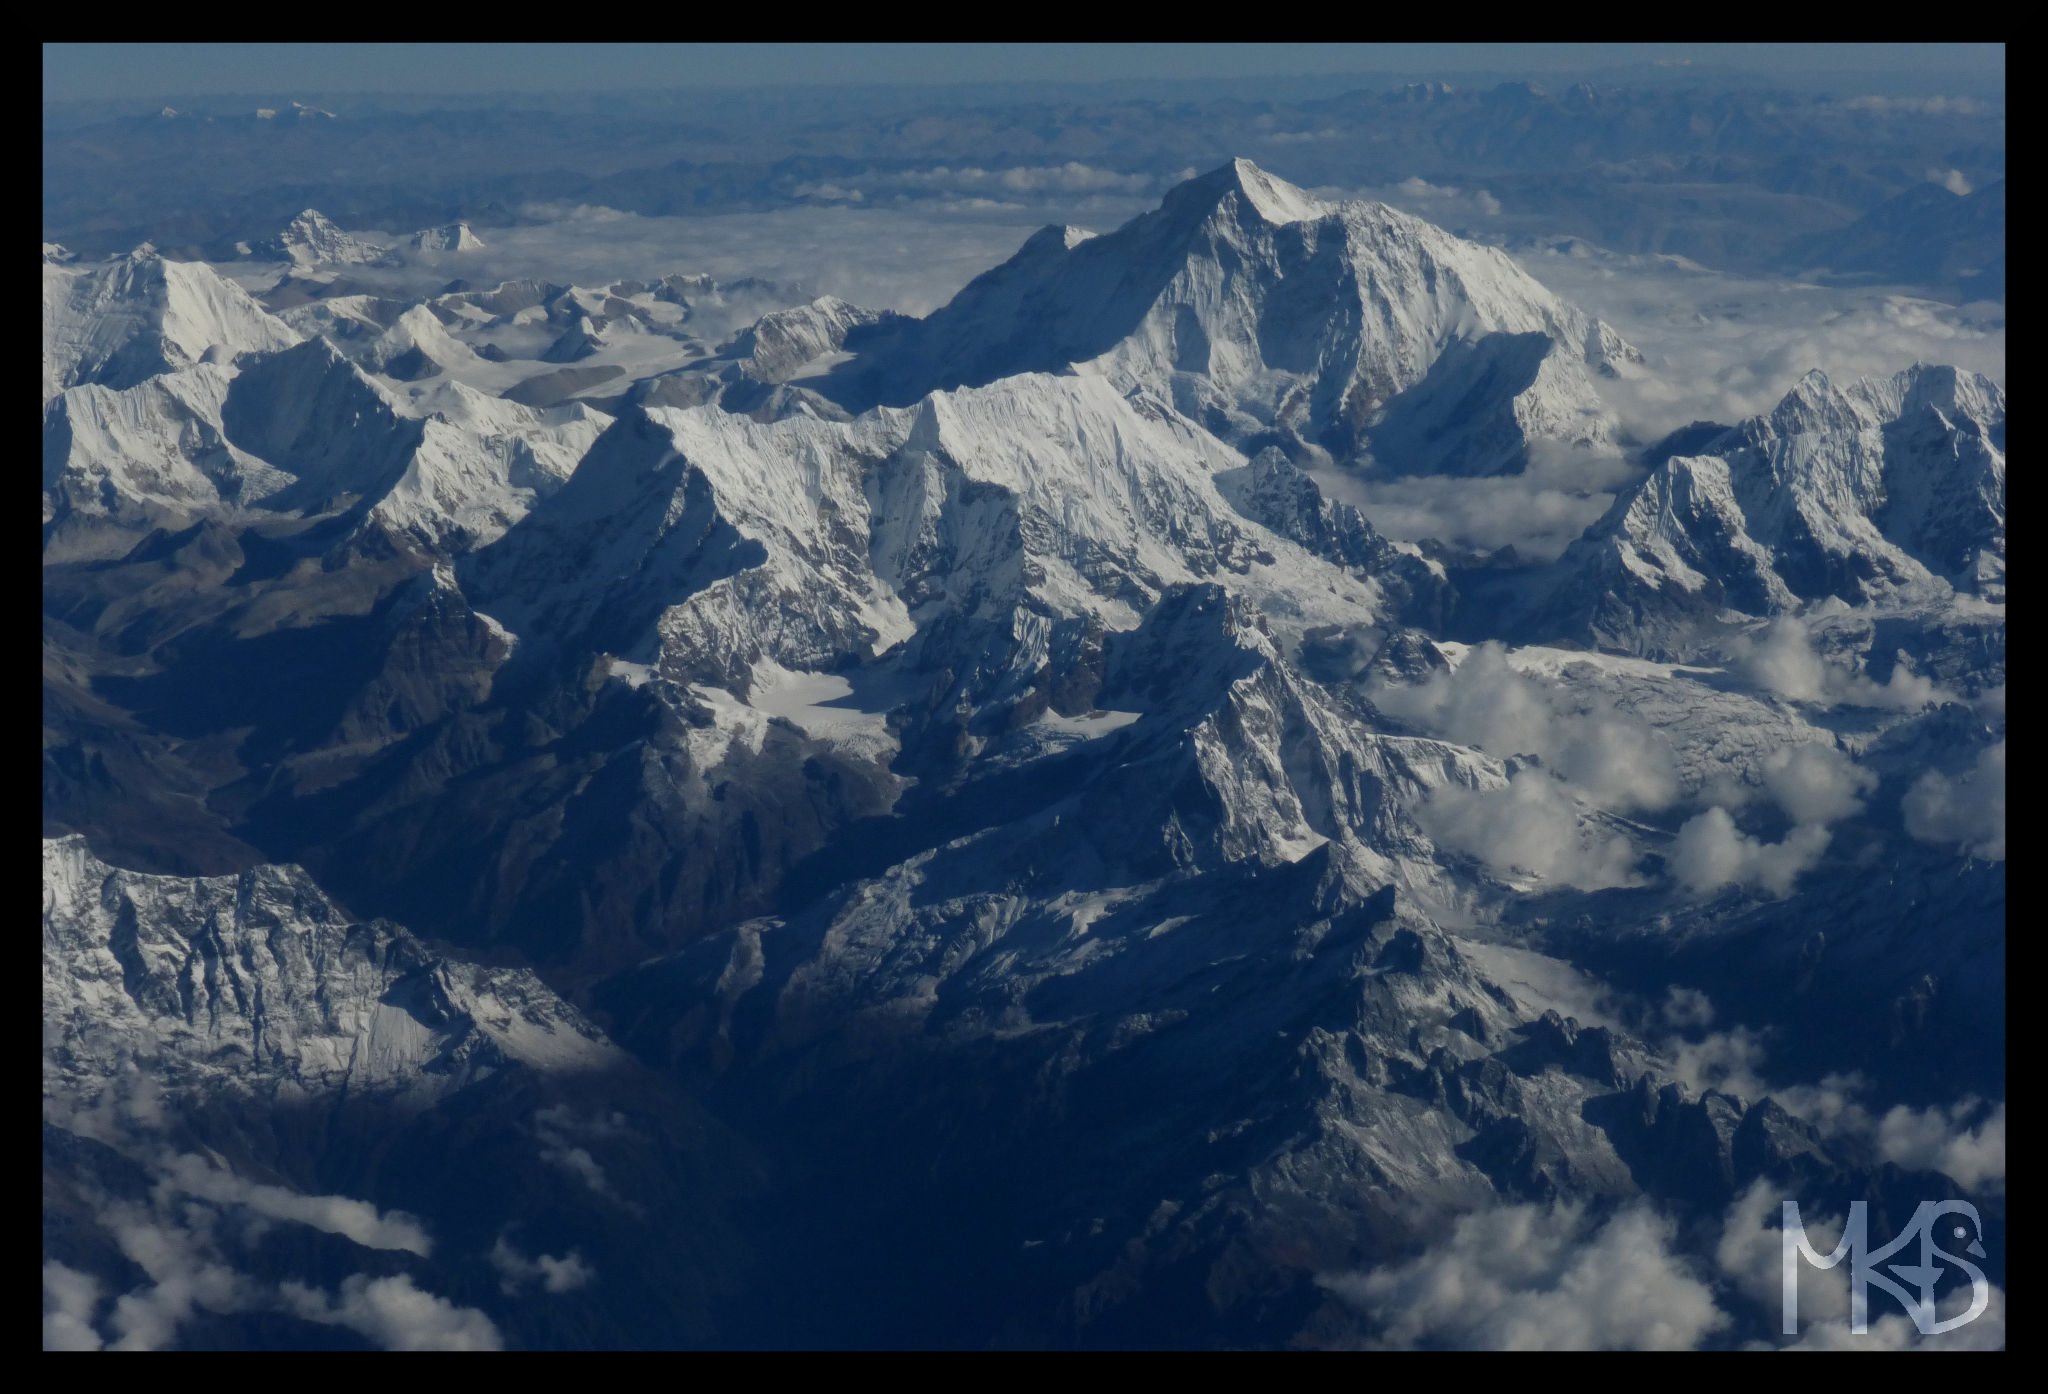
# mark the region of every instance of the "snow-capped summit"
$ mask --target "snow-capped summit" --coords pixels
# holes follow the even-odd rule
[[[401,313],[394,324],[375,340],[363,355],[363,363],[371,370],[399,381],[416,381],[476,362],[473,352],[449,333],[430,309],[423,305],[413,305]]]
[[[1059,226],[1034,234],[1011,260],[978,278],[931,317],[853,339],[860,356],[827,379],[822,389],[850,407],[906,403],[935,388],[981,384],[1021,372],[1078,369],[1151,389],[1224,438],[1246,443],[1275,430],[1387,472],[1484,474],[1519,470],[1533,438],[1597,448],[1613,446],[1617,424],[1593,392],[1589,376],[1638,357],[1610,328],[1560,301],[1501,254],[1378,203],[1327,203],[1241,159],[1178,186],[1154,209],[1106,236],[1087,238]]]
[[[890,314],[867,309],[826,294],[807,304],[766,314],[719,351],[723,355],[742,360],[748,375],[763,383],[781,383],[812,368],[823,358],[840,353],[850,332],[896,318]]]
[[[415,250],[438,252],[466,252],[484,249],[487,244],[474,232],[466,221],[459,221],[439,227],[423,229],[413,234],[409,245]]]
[[[1332,213],[1335,207],[1268,173],[1247,159],[1238,158],[1212,172],[1184,182],[1166,196],[1161,211],[1178,204],[1201,214],[1226,202],[1236,202],[1244,214],[1250,214],[1274,225],[1317,220]]]
[[[2005,568],[2005,393],[1989,378],[1952,367],[1920,365],[1892,376],[1836,385],[1817,369],[1803,376],[1769,414],[1754,417],[1666,461],[1629,492],[1556,563],[1565,607],[1591,638],[1634,648],[1671,628],[1730,609],[1753,615],[1773,615],[1828,596],[1858,604],[1955,588],[2002,600]]]
[[[306,209],[296,216],[274,237],[250,244],[249,255],[259,260],[287,261],[299,266],[340,265],[390,265],[395,263],[395,254],[385,245],[347,233],[315,209]]]
[[[299,342],[300,336],[266,311],[237,286],[202,263],[167,261],[145,245],[124,257],[89,265],[53,262],[46,253],[43,271],[43,399],[46,403],[67,388],[86,382],[117,388],[129,387],[154,375],[190,367],[214,350],[216,357],[283,349]]]

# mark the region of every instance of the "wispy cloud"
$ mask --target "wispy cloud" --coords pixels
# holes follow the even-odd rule
[[[1516,670],[1500,644],[1483,644],[1469,651],[1455,669],[1417,684],[1378,684],[1370,695],[1380,709],[1432,734],[1481,750],[1499,759],[1534,757],[1542,767],[1516,769],[1504,790],[1479,790],[1451,784],[1434,791],[1417,812],[1418,822],[1441,844],[1476,856],[1502,874],[1531,874],[1550,882],[1591,890],[1635,884],[1637,853],[1628,838],[1583,816],[1578,801],[1617,813],[1662,809],[1678,798],[1678,784],[1669,748],[1658,734],[1579,688],[1536,680]]]
[[[536,1283],[548,1294],[558,1294],[575,1290],[590,1284],[596,1278],[596,1271],[575,1249],[560,1257],[538,1254],[530,1258],[520,1253],[505,1235],[500,1235],[489,1255],[490,1261],[501,1275],[501,1289],[507,1296],[516,1295],[526,1287]]]
[[[306,1320],[349,1328],[390,1350],[498,1351],[504,1347],[501,1335],[489,1317],[477,1309],[463,1308],[419,1288],[407,1274],[373,1278],[358,1273],[344,1280],[335,1296],[291,1281],[282,1285],[281,1292],[287,1309]]]
[[[43,1350],[80,1351],[99,1350],[104,1343],[93,1324],[101,1298],[101,1286],[96,1278],[57,1262],[45,1262],[42,1271],[44,1306],[42,1345]]]
[[[1844,663],[1822,655],[1815,646],[1812,628],[1802,616],[1785,615],[1775,618],[1755,636],[1740,638],[1730,646],[1735,668],[1760,688],[1788,701],[1894,709],[1911,711],[1957,699],[1955,695],[1915,672],[1903,660],[1896,665],[1886,683],[1880,685]],[[1830,612],[1847,610],[1837,602]]]
[[[1751,887],[1781,898],[1789,894],[1798,877],[1813,867],[1825,853],[1832,837],[1826,828],[1808,825],[1794,827],[1781,842],[1765,843],[1740,831],[1727,810],[1716,805],[1683,823],[1667,855],[1668,866],[1680,884],[1702,894],[1733,885]]]
[[[367,1248],[406,1251],[425,1258],[431,1254],[433,1244],[419,1220],[399,1212],[380,1212],[368,1202],[335,1195],[306,1195],[278,1186],[249,1181],[192,1153],[169,1158],[160,1185],[222,1205],[239,1205],[267,1218],[302,1224],[347,1238]]]

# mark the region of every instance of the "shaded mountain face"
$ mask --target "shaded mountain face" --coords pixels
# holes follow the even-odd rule
[[[1779,1315],[1733,1258],[1780,1193],[1892,1227],[1933,1196],[2000,1204],[1977,1151],[1904,1142],[2003,1095],[2003,391],[1950,368],[1840,386],[1809,376],[1767,418],[1690,430],[1551,568],[1464,568],[1445,548],[1393,542],[1320,483],[1345,470],[1496,473],[1538,446],[1612,447],[1597,374],[1639,370],[1620,341],[1494,255],[1371,204],[1329,207],[1239,161],[1104,237],[1043,234],[924,321],[756,282],[509,283],[402,301],[307,280],[211,317],[162,314],[158,287],[214,276],[173,262],[45,263],[68,291],[46,305],[44,737],[46,1329],[75,1344],[1332,1346],[1406,1339],[1371,1293],[1473,1218],[1654,1216],[1703,1303],[1698,1340],[1769,1339]],[[151,344],[147,373],[96,375],[115,341]]]
[[[1923,183],[1885,202],[1842,229],[1801,239],[1788,250],[1788,259],[1796,266],[1818,268],[1837,274],[1896,283],[1945,287],[1964,301],[2005,299],[2006,184],[2000,179],[1976,191],[1959,194],[1939,183]]]
[[[121,1301],[104,1324],[113,1348],[160,1346],[178,1329],[203,1344],[456,1346],[703,1341],[745,1330],[723,1317],[753,1262],[737,1213],[759,1165],[727,1132],[642,1068],[529,971],[452,961],[386,921],[354,922],[296,868],[268,866],[220,878],[156,878],[107,867],[77,837],[44,841],[44,1261],[104,1282]]]

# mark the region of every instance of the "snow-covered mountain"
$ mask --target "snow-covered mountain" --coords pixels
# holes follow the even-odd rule
[[[45,1093],[87,1110],[145,1066],[153,1082],[170,1094],[396,1094],[428,1102],[510,1067],[562,1071],[602,1071],[625,1063],[605,1037],[528,971],[451,963],[389,923],[353,923],[296,867],[262,867],[235,877],[184,879],[140,875],[108,866],[92,856],[82,837],[44,840],[44,1022],[57,1035],[45,1055]]]
[[[1374,203],[1325,204],[1243,159],[1175,188],[1160,208],[1103,237],[1050,226],[928,318],[859,340],[860,357],[836,371],[821,388],[851,406],[905,403],[933,389],[1077,367],[1129,388],[1143,386],[1234,443],[1277,432],[1388,472],[1492,474],[1520,469],[1532,440],[1595,448],[1613,446],[1617,423],[1592,390],[1588,373],[1611,372],[1637,356],[1610,328],[1559,301],[1496,250],[1461,241],[1414,217]]]
[[[420,230],[412,235],[409,244],[415,251],[444,252],[469,252],[483,249],[488,245],[464,220],[442,226]]]
[[[254,1340],[299,1346],[473,1349],[560,1342],[576,1331],[605,1344],[736,1335],[715,1300],[755,1263],[728,1216],[753,1162],[724,1132],[658,1083],[531,971],[454,960],[386,921],[354,921],[294,866],[259,866],[232,877],[145,876],[106,865],[73,837],[44,841],[44,1264],[70,1296],[57,1343],[73,1348],[152,1349]],[[660,1272],[654,1291],[638,1291],[637,1276]]]
[[[347,233],[316,210],[308,208],[294,217],[276,235],[245,244],[243,255],[259,260],[288,262],[298,267],[349,266],[389,266],[401,264],[396,252],[386,244]]]
[[[316,516],[351,509],[365,527],[410,546],[454,550],[496,537],[566,478],[609,418],[576,404],[541,412],[449,383],[420,401],[399,399],[318,338],[281,352],[252,354],[231,367],[212,362],[152,377],[119,391],[94,384],[67,390],[45,410],[43,468],[46,557],[120,556],[153,527],[177,530],[205,517]]]
[[[300,277],[264,309],[211,271],[154,258],[45,266],[45,971],[46,1245],[70,1339],[133,1343],[185,1272],[133,1256],[117,1221],[148,1222],[230,1276],[150,1328],[190,1342],[319,1344],[374,1282],[404,1282],[444,1338],[519,1344],[1359,1344],[1397,1339],[1376,1292],[1472,1224],[1644,1223],[1696,1302],[1700,1340],[1772,1339],[1776,1242],[1736,1228],[1790,1193],[1894,1227],[1930,1194],[1999,1205],[1986,1111],[2003,1095],[2004,389],[1935,366],[1842,387],[1810,374],[1767,416],[1675,435],[1555,564],[1393,540],[1339,491],[1348,472],[1492,476],[1554,449],[1619,450],[1598,380],[1647,370],[1619,338],[1491,252],[1376,204],[1328,205],[1238,160],[1102,237],[1052,228],[921,321],[762,281],[521,281],[408,295]]]
[[[1886,378],[1837,386],[1816,370],[1802,379],[1773,410],[1675,454],[1629,491],[1557,563],[1560,591],[1551,617],[1598,641],[1626,646],[1662,641],[1731,610],[1754,616],[1775,615],[1830,596],[1857,605],[1966,592],[2002,600],[2005,574],[2005,393],[1981,374],[1924,365]]]
[[[43,398],[46,404],[66,388],[90,382],[117,389],[130,387],[154,375],[196,365],[203,360],[227,361],[242,353],[280,350],[299,342],[300,336],[273,317],[237,286],[202,263],[168,261],[145,246],[127,256],[99,264],[54,263],[46,256],[43,271]]]

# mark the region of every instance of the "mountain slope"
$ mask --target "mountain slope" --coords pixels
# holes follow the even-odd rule
[[[688,1101],[661,1085],[529,971],[451,960],[387,921],[354,922],[296,867],[262,866],[234,877],[180,878],[138,875],[102,864],[76,837],[44,841],[44,1258],[116,1302],[86,1305],[72,1338],[142,1349],[222,1341],[316,1348],[368,1344],[410,1349],[745,1340],[745,1318],[727,1324],[725,1295],[756,1266],[731,1221],[733,1199],[752,1183],[758,1164]]]

